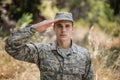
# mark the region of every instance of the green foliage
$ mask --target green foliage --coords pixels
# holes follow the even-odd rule
[[[89,0],[69,0],[69,3],[68,0],[56,0],[56,5],[58,8],[58,9],[66,11],[66,10],[72,12],[73,16],[75,21],[79,20],[79,18],[82,18],[80,17],[85,18],[86,17],[90,7],[89,4]]]
[[[105,2],[107,1],[105,0],[90,0],[91,6],[91,8],[88,14],[88,19],[90,23],[96,23],[102,30],[111,35],[116,37],[120,36],[119,32],[120,34],[120,26],[119,28],[120,24],[120,18],[117,17],[120,17],[120,16],[119,14],[116,18],[113,14],[113,10],[111,9],[109,4]]]
[[[24,13],[22,17],[18,20],[16,27],[17,28],[24,27],[28,25],[28,24],[32,22],[32,19],[33,15],[29,13]]]
[[[75,22],[75,26],[87,25],[87,27],[90,23],[90,27],[93,26],[93,25],[99,27],[105,32],[113,36],[117,36],[116,37],[120,36],[120,15],[113,16],[116,9],[111,8],[112,6],[114,7],[118,5],[116,0],[113,1],[114,3],[114,5],[111,5],[112,2],[111,1],[113,0],[69,0],[69,3],[68,0],[30,0],[32,1],[26,0],[1,0],[0,2],[2,2],[0,6],[2,9],[3,7],[3,12],[5,11],[7,12],[3,14],[9,18],[7,19],[10,20],[16,21],[19,20],[17,24],[16,28],[19,28],[21,26],[27,25],[31,22],[32,22],[32,18],[34,19],[33,21],[36,22],[38,22],[45,19],[53,17],[51,18],[53,18],[56,12],[61,11],[69,11],[73,13],[73,16],[76,23]],[[3,27],[5,31],[10,30],[7,32],[11,32],[10,31],[11,26],[13,28],[15,27],[10,25],[6,25],[6,24],[8,22],[4,20],[0,20],[2,21],[0,22],[5,24]],[[32,13],[30,14],[22,14],[24,13]],[[5,27],[6,26],[9,27],[6,29]],[[2,16],[3,13],[1,13]],[[95,24],[96,24],[98,25],[94,25]],[[22,15],[22,19],[21,17]],[[3,5],[5,6],[2,6]],[[8,21],[9,22],[11,21]]]
[[[57,11],[58,13],[58,8],[55,8],[57,7],[52,5],[52,1],[45,1],[47,0],[41,2],[43,3],[39,6],[38,5],[38,9],[42,12],[41,14],[47,18],[53,18],[53,16],[54,16]]]
[[[30,0],[32,1],[26,0],[12,0],[12,2],[8,9],[10,13],[10,15],[12,15],[11,19],[12,18],[18,20],[23,14],[24,13],[32,13],[34,15],[37,14],[38,11],[37,6],[41,4],[39,3],[42,1],[38,0]],[[33,17],[34,17],[35,16],[33,16]]]

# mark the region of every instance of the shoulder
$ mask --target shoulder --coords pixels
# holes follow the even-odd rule
[[[55,42],[48,43],[44,43],[40,42],[42,43],[36,42],[38,43],[30,42],[25,44],[27,45],[27,46],[31,48],[34,48],[32,47],[36,48],[41,51],[41,50],[45,51],[49,51],[54,50],[56,49],[56,45]]]
[[[73,49],[75,49],[75,50],[85,54],[87,53],[88,55],[88,50],[85,48],[79,45],[75,44],[73,44]]]
[[[73,48],[77,54],[87,59],[91,58],[90,57],[90,55],[87,49],[83,47],[76,44],[74,44],[74,48]]]

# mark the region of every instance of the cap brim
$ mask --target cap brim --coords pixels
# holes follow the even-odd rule
[[[74,21],[66,18],[55,18],[54,21],[55,19],[54,23],[60,21],[64,21],[62,20],[66,21],[70,21],[72,22]]]

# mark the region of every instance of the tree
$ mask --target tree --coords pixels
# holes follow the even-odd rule
[[[1,14],[0,21],[0,37],[6,36],[10,33],[11,29],[15,27],[17,21],[21,18],[24,13],[31,13],[33,16],[33,23],[35,23],[45,19],[44,17],[40,15],[41,12],[40,11],[37,7],[41,5],[41,0],[30,0],[32,1],[28,0],[12,0],[10,4],[7,0],[1,0],[0,3],[0,14],[1,12],[0,16]]]
[[[67,10],[73,13],[73,16],[76,21],[77,20],[80,18],[86,18],[88,12],[90,8],[89,1],[90,0],[69,0],[69,3],[68,0],[56,0],[56,5],[59,9],[63,9],[64,8],[69,9]]]
[[[110,6],[114,11],[114,15],[116,15],[120,14],[120,0],[108,0],[108,2],[110,5]]]

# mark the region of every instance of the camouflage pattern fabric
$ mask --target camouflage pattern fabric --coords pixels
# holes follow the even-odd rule
[[[72,42],[71,47],[68,49],[63,49],[59,47],[56,43],[57,42],[49,43],[50,44],[44,43],[35,43],[27,42],[28,39],[33,36],[36,31],[32,28],[31,27],[28,27],[20,29],[19,30],[11,34],[10,35],[6,40],[6,44],[5,49],[7,52],[9,54],[15,58],[16,59],[33,63],[37,64],[37,65],[41,72],[41,80],[93,80],[93,71],[91,65],[91,60],[88,52],[86,49],[79,46],[78,46]]]

